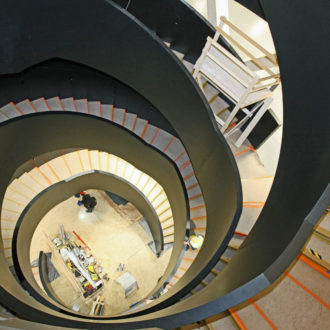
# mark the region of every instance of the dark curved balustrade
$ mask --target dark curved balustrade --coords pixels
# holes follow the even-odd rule
[[[121,6],[138,19],[161,38],[166,41],[171,43],[171,48],[185,54],[185,59],[193,63],[198,59],[205,44],[207,36],[213,36],[215,32],[214,27],[198,12],[186,2],[182,0],[114,0],[114,2]],[[219,42],[227,49],[238,57],[238,55],[226,40],[220,37]]]
[[[137,114],[141,118],[147,120],[152,124],[177,137],[177,134],[171,125],[161,113],[149,102],[141,95],[131,88],[114,78],[101,72],[76,63],[56,58],[42,62],[16,74],[0,76],[0,88],[2,92],[0,95],[0,107],[6,104],[9,100],[17,104],[28,97],[31,101],[40,97],[49,98],[56,96],[62,98],[73,97],[76,99],[82,99],[84,98],[95,101],[100,100],[105,104],[111,104],[118,108],[123,108],[130,112]]]
[[[218,130],[212,112],[198,87],[174,55],[163,45],[161,41],[137,21],[108,1],[93,2],[89,1],[58,1],[52,4],[41,2],[30,3],[23,1],[17,7],[8,2],[4,2],[1,13],[10,12],[13,21],[21,21],[19,33],[11,35],[3,46],[13,50],[10,53],[10,62],[0,64],[0,72],[14,73],[34,64],[53,58],[60,58],[86,65],[115,77],[141,94],[159,110],[179,134],[193,164],[196,176],[200,184],[207,208],[208,223],[206,237],[213,232],[217,233],[216,239],[206,240],[194,263],[175,288],[170,292],[178,299],[189,290],[189,285],[195,285],[198,281],[197,275],[201,276],[211,268],[219,255],[223,253],[233,233],[241,212],[241,192],[238,171],[230,150],[224,139]],[[34,19],[38,20],[38,30],[31,29],[30,21]],[[51,13],[51,15],[40,17],[40,13]],[[8,26],[2,25],[6,31]],[[98,148],[95,144],[90,148]],[[20,56],[23,51],[25,56]]]
[[[127,200],[133,203],[146,219],[153,235],[157,251],[161,251],[163,238],[159,220],[151,204],[137,188],[125,180],[115,175],[100,171],[94,170],[93,173],[87,172],[69,179],[57,183],[47,188],[38,194],[27,206],[23,211],[15,227],[12,245],[12,253],[15,271],[20,282],[35,299],[47,305],[55,310],[68,313],[73,312],[58,305],[63,305],[58,299],[52,289],[50,295],[51,300],[44,296],[42,291],[36,282],[30,266],[30,247],[33,235],[39,223],[46,214],[54,207],[72,196],[78,191],[83,191],[89,189],[106,190],[110,190],[122,196]],[[46,290],[48,286],[45,279],[40,276],[45,287]],[[181,230],[185,228],[184,225]],[[56,304],[54,306],[54,299]]]
[[[163,187],[167,194],[175,220],[175,240],[172,257],[164,275],[164,282],[173,270],[180,255],[186,230],[187,210],[183,206],[186,202],[185,193],[175,165],[165,157],[125,130],[120,127],[113,125],[102,119],[73,113],[56,112],[15,119],[2,126],[0,130],[0,141],[11,141],[11,143],[1,145],[2,151],[7,155],[9,159],[1,158],[1,168],[3,168],[3,174],[0,178],[1,182],[0,194],[2,199],[9,180],[12,174],[19,165],[34,155],[42,154],[48,150],[56,150],[60,148],[68,148],[77,146],[89,149],[97,148],[124,158],[135,166],[156,179]],[[39,309],[46,311],[46,307],[29,298],[10,273],[3,255],[3,250],[1,250],[1,271],[0,275],[1,287],[1,297],[3,304],[20,316],[32,320],[40,317],[40,321],[47,319],[55,324],[59,321],[60,313],[52,319],[49,314],[45,314],[44,318],[38,313]],[[23,233],[19,240],[21,244],[30,244],[30,239]],[[46,137],[51,135],[52,139],[47,139],[47,143],[40,143],[40,137]],[[130,192],[123,189],[119,192],[124,195]],[[23,250],[18,251],[18,256],[27,249],[24,246]],[[49,210],[48,205],[43,200],[42,204]],[[78,191],[76,186],[69,194]],[[48,203],[53,203],[55,199],[49,198]],[[62,199],[61,194],[55,194],[58,198]],[[22,149],[22,140],[26,141]],[[145,158],[138,157],[143,154]],[[81,131],[85,132],[82,137]],[[77,178],[78,183],[82,182]],[[111,145],[107,141],[112,141]]]

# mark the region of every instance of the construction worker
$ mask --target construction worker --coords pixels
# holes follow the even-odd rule
[[[91,213],[96,205],[97,205],[97,202],[95,197],[91,197],[89,194],[85,194],[82,199],[82,203],[86,209],[86,213],[87,212]]]

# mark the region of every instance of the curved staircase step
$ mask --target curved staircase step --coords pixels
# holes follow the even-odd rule
[[[51,183],[47,179],[44,174],[40,171],[39,167],[36,166],[36,167],[32,169],[29,173],[29,174],[33,179],[34,180],[38,182],[44,189],[50,186]]]
[[[204,216],[206,216],[206,208],[204,207],[202,208],[195,209],[190,211],[190,214],[191,218],[196,218]]]
[[[65,110],[66,111],[78,112],[75,102],[75,99],[74,101],[73,97],[68,97],[70,98],[65,98],[61,99],[61,103],[62,103]]]
[[[126,109],[116,108],[114,108],[114,111],[113,122],[118,124],[119,125],[124,126],[125,121],[126,117]]]
[[[21,214],[14,209],[7,209],[4,207],[8,207],[7,202],[5,205],[5,202],[1,212],[1,217],[2,221],[7,221],[11,223],[16,223],[20,215]]]
[[[102,116],[105,119],[111,121],[112,119],[114,109],[113,105],[107,105],[101,104]]]
[[[63,105],[60,98],[58,96],[56,97],[50,98],[46,100],[46,101],[49,106],[52,112],[53,111],[64,111]]]
[[[172,225],[171,227],[164,229],[163,232],[164,239],[168,236],[174,234],[174,228]]]
[[[7,198],[18,203],[19,203],[25,207],[29,202],[29,198],[12,190],[7,188],[5,195],[5,199],[7,199]]]
[[[149,124],[147,127],[147,128],[143,134],[142,138],[149,144],[153,144],[154,139],[157,137],[159,130],[158,128],[154,126]]]
[[[165,229],[174,225],[174,223],[173,218],[171,218],[161,223],[161,227],[164,229]]]
[[[153,201],[163,192],[164,192],[162,188],[158,183],[149,194],[148,197],[151,200],[149,201]]]
[[[25,186],[27,186],[36,194],[40,193],[44,189],[39,183],[34,180],[33,179],[28,173],[22,173],[24,174],[20,176],[19,179]]]
[[[77,99],[79,100],[75,100],[76,107],[78,111],[78,112],[82,113],[89,114],[88,102],[87,99]]]
[[[153,146],[154,146],[162,152],[164,152],[169,148],[170,144],[174,141],[175,137],[168,133],[163,130],[160,130],[157,135],[153,142]]]
[[[186,68],[189,72],[190,73],[192,74],[194,68],[194,64],[191,63],[183,59],[182,63],[183,63]]]
[[[172,217],[172,211],[173,210],[169,209],[167,210],[159,216],[159,220],[162,222],[164,222],[168,220]]]
[[[71,174],[67,166],[67,165],[62,157],[58,157],[49,161],[48,164],[50,167],[53,173],[56,178],[57,182],[64,180],[69,177],[71,176]]]
[[[127,111],[125,118],[125,120],[124,127],[131,131],[133,131],[134,128],[137,120],[137,115],[132,113],[128,113]]]
[[[80,156],[81,163],[83,167],[84,171],[88,171],[92,169],[91,162],[88,150],[80,150],[78,151],[77,151],[79,158]]]
[[[14,103],[10,102],[12,103],[6,105],[0,109],[0,111],[6,118],[6,120],[9,119],[15,118],[21,116],[23,114],[20,110],[15,107]]]
[[[36,108],[34,106],[29,99],[27,99],[23,101],[16,104],[16,106],[24,115],[38,112]]]
[[[107,172],[108,170],[108,154],[105,152],[99,152],[99,162],[100,162],[99,166],[101,171],[103,171]]]
[[[11,190],[31,200],[36,194],[32,189],[23,183],[18,179],[14,179],[11,183],[10,186],[10,190]]]
[[[45,99],[46,98],[39,98],[41,99],[37,99],[33,101],[32,102],[33,106],[37,111],[38,112],[46,112],[50,111],[50,108]]]
[[[157,205],[154,205],[157,203],[152,203],[155,208],[157,211],[157,212],[161,213],[166,210],[170,207],[170,205],[167,199],[164,198],[162,202]]]
[[[185,150],[181,142],[176,138],[174,139],[173,139],[165,151],[165,152],[173,161],[179,157]]]
[[[133,132],[137,135],[141,137],[146,129],[147,129],[148,125],[148,121],[145,120],[140,118],[137,118],[136,124]]]
[[[171,235],[164,237],[164,244],[168,244],[174,242],[174,235]]]
[[[4,122],[8,120],[8,119],[1,111],[0,109],[0,122]]]
[[[99,101],[88,101],[88,105],[89,111],[90,114],[98,117],[102,117],[102,113],[101,102]]]
[[[99,152],[96,150],[90,150],[89,152],[91,163],[91,169],[95,169],[98,170],[100,169],[100,165]]]
[[[197,196],[201,194],[202,193],[199,185],[198,185],[187,191],[188,197],[189,198],[194,198],[192,197]]]
[[[64,155],[66,162],[70,168],[70,171],[72,175],[75,175],[80,173],[84,171],[78,153],[75,151]]]

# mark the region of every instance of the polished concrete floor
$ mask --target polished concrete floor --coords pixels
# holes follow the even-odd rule
[[[91,248],[91,252],[103,269],[102,275],[107,273],[110,279],[107,283],[105,280],[103,297],[105,302],[104,315],[114,315],[128,310],[131,305],[147,297],[156,285],[158,280],[164,272],[170,258],[171,250],[169,250],[158,259],[148,245],[151,240],[138,221],[130,221],[123,217],[113,208],[108,196],[104,192],[93,190],[87,191],[97,199],[97,205],[92,213],[86,213],[83,207],[77,205],[77,199],[72,197],[53,208],[42,220],[36,230],[31,245],[30,255],[31,261],[38,258],[40,250],[47,252],[51,251],[47,237],[53,238],[59,234],[59,225],[63,224],[65,231],[69,233],[72,239],[74,230],[86,243]],[[84,299],[70,281],[67,271],[59,258],[53,256],[52,261],[60,274],[59,278],[52,282],[52,286],[58,297],[64,304],[70,308],[77,302],[80,306],[80,312],[88,315],[92,305],[91,299]],[[122,286],[115,281],[127,270],[137,279],[138,289],[126,298]],[[125,265],[125,270],[121,272],[116,270],[120,263]]]

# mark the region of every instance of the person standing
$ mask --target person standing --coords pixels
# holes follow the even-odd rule
[[[96,198],[89,195],[90,194],[85,194],[82,199],[82,203],[86,209],[86,212],[91,213],[97,204]]]

